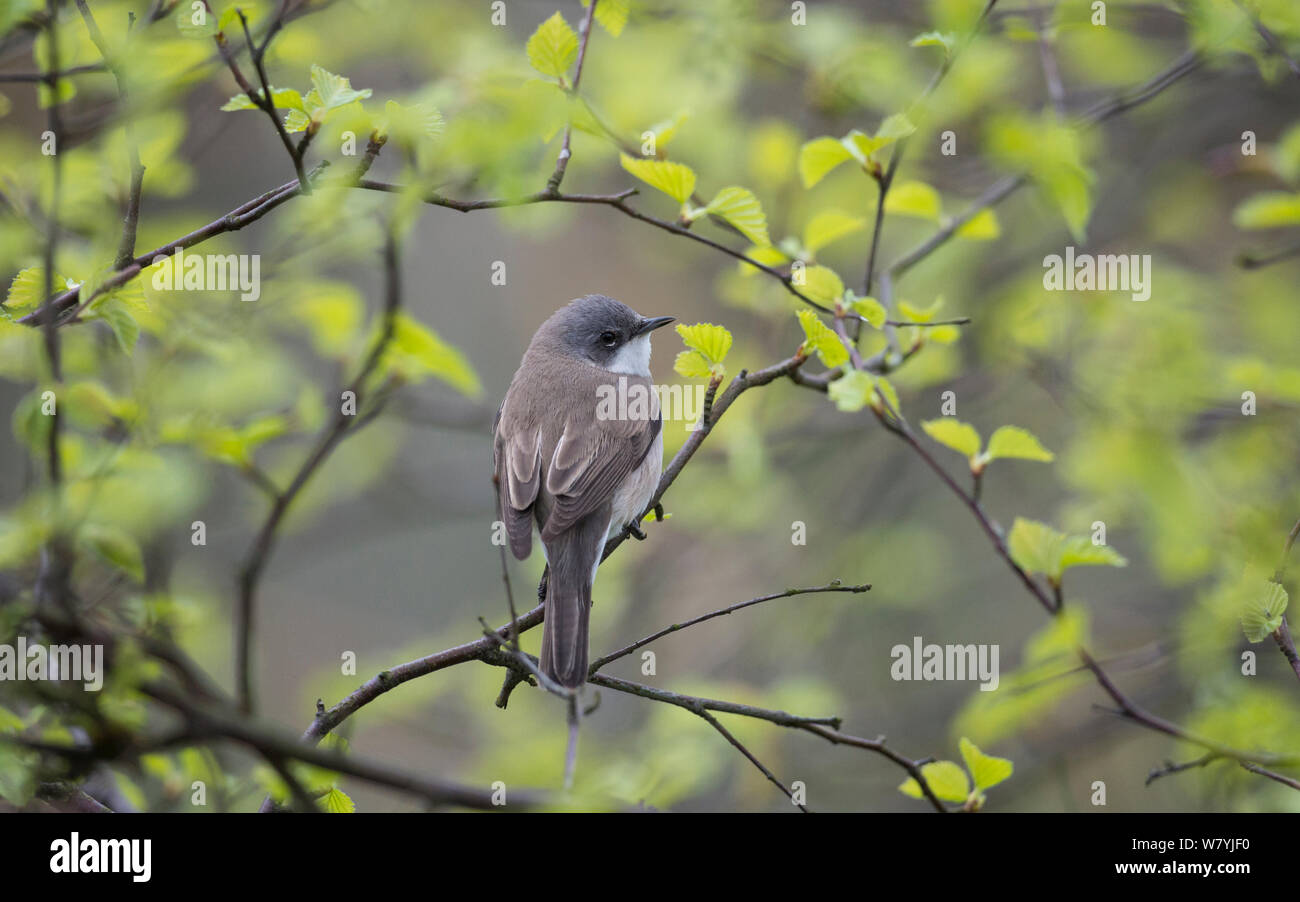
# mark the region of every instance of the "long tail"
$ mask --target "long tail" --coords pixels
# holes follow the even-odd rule
[[[543,636],[540,658],[540,671],[563,687],[574,689],[584,685],[587,677],[589,632],[588,627],[592,595],[593,572],[604,544],[607,515],[586,517],[547,545],[547,555],[551,571],[547,587]]]

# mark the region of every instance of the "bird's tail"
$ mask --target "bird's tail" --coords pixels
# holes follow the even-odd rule
[[[547,585],[540,663],[542,673],[563,687],[573,689],[584,685],[587,678],[589,634],[588,628],[594,571],[604,544],[605,525],[598,516],[590,516],[546,545],[551,570]]]

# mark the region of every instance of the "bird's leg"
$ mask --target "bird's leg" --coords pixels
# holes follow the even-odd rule
[[[647,538],[644,532],[639,527],[638,522],[634,521],[628,523],[626,527],[627,533],[639,541],[643,541]]]
[[[548,585],[549,571],[549,564],[547,564],[538,585],[537,594],[539,603],[544,602],[546,598]]]
[[[662,522],[665,518],[665,514],[662,503],[656,503],[653,509],[656,518],[656,522]]]

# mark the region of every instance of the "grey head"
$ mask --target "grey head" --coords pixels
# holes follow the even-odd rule
[[[649,376],[650,332],[674,320],[671,316],[645,318],[627,306],[605,295],[593,294],[575,299],[552,315],[538,330],[533,344],[544,344],[549,350],[582,360],[609,371],[644,376]]]

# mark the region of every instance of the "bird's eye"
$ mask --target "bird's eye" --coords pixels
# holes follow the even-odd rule
[[[604,346],[612,348],[617,344],[617,335],[611,331],[605,331],[600,336],[600,341]]]

